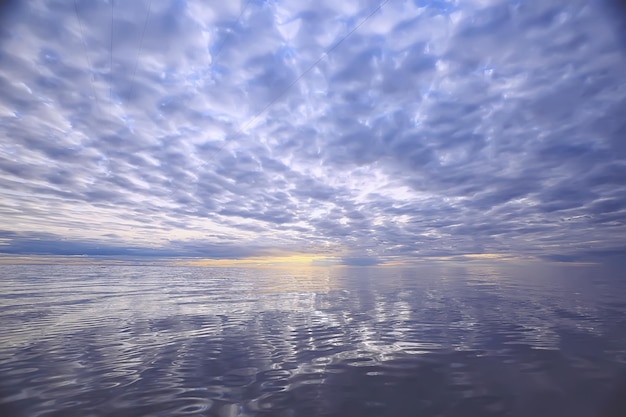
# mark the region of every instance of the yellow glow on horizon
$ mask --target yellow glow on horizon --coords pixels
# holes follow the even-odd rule
[[[219,267],[262,267],[285,266],[298,266],[300,267],[321,265],[328,266],[337,264],[336,258],[325,256],[301,254],[296,254],[292,255],[259,257],[252,257],[237,259],[207,259],[187,260],[176,263],[182,266],[196,266]]]

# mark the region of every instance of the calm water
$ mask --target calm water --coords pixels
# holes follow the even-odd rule
[[[247,269],[122,266],[0,266],[0,415],[5,416],[320,416],[626,416],[626,350],[626,275],[593,267],[553,266],[504,267],[443,265],[410,269],[365,268]]]

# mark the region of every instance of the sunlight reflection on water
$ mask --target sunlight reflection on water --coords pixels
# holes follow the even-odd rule
[[[102,415],[212,415],[219,416],[282,415],[471,416],[475,415],[540,416],[566,415],[571,416],[611,415],[611,402],[626,367],[626,287],[623,279],[598,268],[563,266],[510,267],[437,265],[417,268],[311,268],[299,270],[112,266],[107,268],[79,266],[2,266],[3,286],[0,303],[3,331],[0,335],[0,406],[13,415],[35,416]]]

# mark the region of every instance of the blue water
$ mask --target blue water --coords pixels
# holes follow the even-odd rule
[[[591,266],[451,264],[444,263],[412,268],[362,268],[246,269],[148,266],[82,266],[44,265],[0,266],[0,415],[5,416],[394,416],[626,416],[626,276],[620,271]]]

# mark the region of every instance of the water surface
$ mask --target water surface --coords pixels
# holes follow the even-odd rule
[[[8,416],[401,416],[624,416],[626,393],[626,281],[623,273],[592,266],[439,265],[410,268],[362,268],[244,269],[184,267],[30,265],[0,266],[0,323],[0,412]]]

